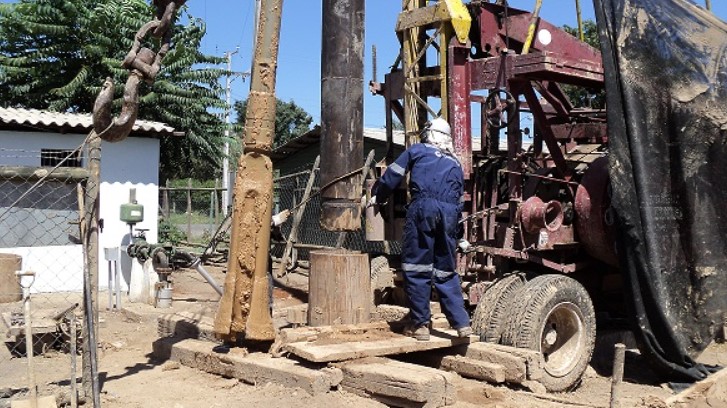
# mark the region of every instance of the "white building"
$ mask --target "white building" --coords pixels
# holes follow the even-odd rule
[[[83,255],[79,242],[77,185],[83,178],[87,155],[85,148],[62,164],[62,172],[54,172],[42,182],[37,182],[62,159],[81,146],[92,127],[91,115],[52,112],[24,109],[0,108],[0,252],[17,254],[23,257],[23,269],[36,271],[37,276],[33,288],[33,292],[62,292],[83,290]],[[158,182],[160,147],[160,137],[173,136],[174,129],[162,123],[137,121],[129,137],[118,143],[102,142],[100,201],[100,217],[103,221],[103,228],[99,236],[99,256],[100,288],[106,288],[108,268],[103,248],[121,247],[120,267],[123,274],[122,288],[129,284],[132,265],[131,259],[123,251],[130,240],[130,227],[120,220],[120,205],[129,201],[130,189],[136,188],[136,201],[144,206],[144,221],[134,227],[147,229],[147,240],[153,243],[157,241],[158,206]]]

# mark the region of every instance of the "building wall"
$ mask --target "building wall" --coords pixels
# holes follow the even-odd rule
[[[307,170],[311,168],[315,159],[320,153],[320,143],[315,143],[300,150],[286,158],[278,160],[274,163],[274,168],[279,171],[279,175],[281,176]],[[386,155],[386,143],[381,141],[369,139],[364,139],[364,161],[371,149],[375,150],[375,162],[382,160]],[[397,145],[394,149],[394,157],[403,152],[403,147]]]
[[[125,254],[123,249],[130,241],[129,226],[119,220],[121,204],[129,201],[129,189],[135,187],[137,202],[145,207],[144,221],[134,227],[148,229],[147,240],[155,243],[157,239],[158,200],[159,140],[154,138],[129,137],[122,142],[114,143],[102,142],[100,201],[100,217],[103,221],[103,228],[99,237],[99,274],[101,289],[106,287],[108,267],[103,249],[109,247],[121,247],[120,267],[124,278],[123,289],[129,286],[132,267],[139,269]],[[23,256],[23,268],[36,271],[38,275],[33,286],[34,292],[77,291],[82,289],[82,278],[83,260],[81,246],[76,244],[54,245],[38,240],[34,245],[11,248],[0,246],[0,252],[15,253]],[[62,134],[51,132],[0,131],[0,139],[4,153],[0,155],[0,166],[40,166],[40,149],[56,149],[73,150],[83,142],[85,134]],[[73,230],[67,226],[57,227]]]

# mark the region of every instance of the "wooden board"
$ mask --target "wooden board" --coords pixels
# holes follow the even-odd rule
[[[677,408],[700,407],[715,407],[727,405],[727,369],[722,369],[700,381],[678,394],[671,397],[666,400],[667,406]]]
[[[337,368],[302,364],[298,361],[284,358],[272,358],[269,354],[259,353],[248,354],[246,350],[241,348],[234,348],[225,353],[214,352],[216,344],[202,340],[168,337],[156,340],[153,344],[153,352],[156,357],[176,361],[185,366],[198,369],[206,372],[240,380],[250,384],[263,384],[269,382],[292,388],[299,388],[312,395],[317,395],[327,393],[344,379],[341,370]]]
[[[480,341],[478,336],[472,336],[464,338],[457,338],[455,330],[434,329],[431,333],[430,341],[419,341],[413,338],[393,333],[388,333],[379,338],[373,337],[369,340],[359,341],[346,341],[342,339],[339,343],[332,339],[325,341],[301,342],[291,343],[283,346],[282,349],[312,362],[330,362],[350,360],[368,357],[373,357],[391,355],[446,348]]]
[[[414,364],[406,363],[384,358],[372,358],[336,364],[343,372],[343,379],[341,383],[343,389],[361,396],[373,398],[389,406],[400,407],[440,407],[454,404],[456,400],[456,389],[454,384],[456,380],[456,375],[439,370]]]

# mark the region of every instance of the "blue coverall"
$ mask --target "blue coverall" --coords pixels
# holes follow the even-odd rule
[[[408,207],[404,230],[402,256],[405,290],[410,302],[410,317],[415,328],[428,324],[431,318],[430,303],[432,280],[439,296],[441,307],[451,326],[456,329],[470,325],[469,316],[465,308],[459,277],[455,270],[456,263],[455,254],[458,235],[460,231],[458,222],[461,216],[464,179],[461,165],[455,157],[431,144],[419,143],[413,145],[398,157],[387,169],[376,185],[375,193],[377,203],[384,203],[391,193],[399,184],[407,171],[411,172],[409,186],[412,200]]]

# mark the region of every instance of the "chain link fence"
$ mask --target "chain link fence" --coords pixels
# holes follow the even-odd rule
[[[320,193],[320,171],[312,165],[297,169],[288,175],[274,179],[274,214],[287,209],[305,210],[300,215],[300,224],[295,228],[295,217],[291,216],[289,221],[280,226],[284,241],[273,242],[271,253],[273,257],[279,258],[283,257],[287,239],[293,239],[293,253],[289,255],[293,264],[297,260],[308,260],[311,250],[330,248],[343,248],[373,254],[397,254],[401,251],[400,243],[396,241],[379,242],[367,241],[363,229],[356,232],[333,232],[325,230],[320,226],[321,204]],[[309,195],[306,196],[306,188],[312,173],[313,183]],[[291,233],[293,229],[297,229],[295,236],[291,238]],[[307,199],[304,207],[300,205]]]
[[[84,264],[83,247],[79,227],[79,194],[84,194],[81,188],[88,180],[88,170],[80,166],[84,163],[82,146],[75,150],[44,149],[39,151],[0,149],[0,337],[4,341],[0,347],[0,378],[7,378],[21,366],[25,366],[27,353],[26,322],[32,326],[32,345],[35,354],[62,353],[68,354],[72,344],[71,331],[77,331],[75,346],[79,345],[83,310],[83,282]],[[58,369],[44,366],[55,359],[35,359],[36,371]],[[30,316],[24,314],[23,287],[30,292]],[[34,272],[35,276],[16,277],[17,270]],[[78,330],[71,330],[73,324]]]
[[[298,261],[307,261],[311,250],[334,248],[343,248],[372,254],[374,256],[382,254],[393,255],[399,254],[401,250],[400,242],[396,241],[379,242],[366,240],[364,231],[341,233],[324,230],[320,225],[321,206],[319,169],[312,163],[288,171],[288,174],[274,178],[273,205],[273,215],[288,209],[293,211],[287,222],[280,226],[279,235],[274,230],[271,239],[271,256],[276,259],[286,259],[288,266],[296,266]],[[212,216],[214,207],[206,203],[215,203],[209,196],[216,193],[220,195],[224,193],[224,189],[202,189],[198,192],[187,188],[171,188],[160,193],[160,215],[165,219],[168,207],[172,218],[176,215],[179,219],[188,217],[188,211],[173,211],[175,196],[178,204],[176,208],[192,208],[193,217],[201,217],[210,222],[198,224],[198,231],[203,231],[202,242],[205,248],[201,250],[203,259],[210,262],[225,263],[229,244],[230,222],[229,217]],[[194,194],[199,194],[203,199],[197,201],[205,203],[196,207],[187,203],[194,202]],[[187,224],[177,223],[176,234],[186,235],[184,231]],[[160,239],[164,236],[163,232],[167,227],[160,224]],[[292,247],[290,252],[286,254],[286,246]],[[192,231],[196,225],[192,222]],[[214,225],[213,220],[220,220]],[[311,182],[311,189],[307,188]]]
[[[219,187],[219,181],[212,186],[200,186],[198,182],[190,180],[181,180],[185,185],[180,186],[179,180],[174,186],[170,183],[159,189],[160,217],[160,233],[162,237],[176,244],[180,243],[197,244],[207,242],[211,239],[217,228],[224,218],[222,204],[222,196],[225,192],[224,188]]]

